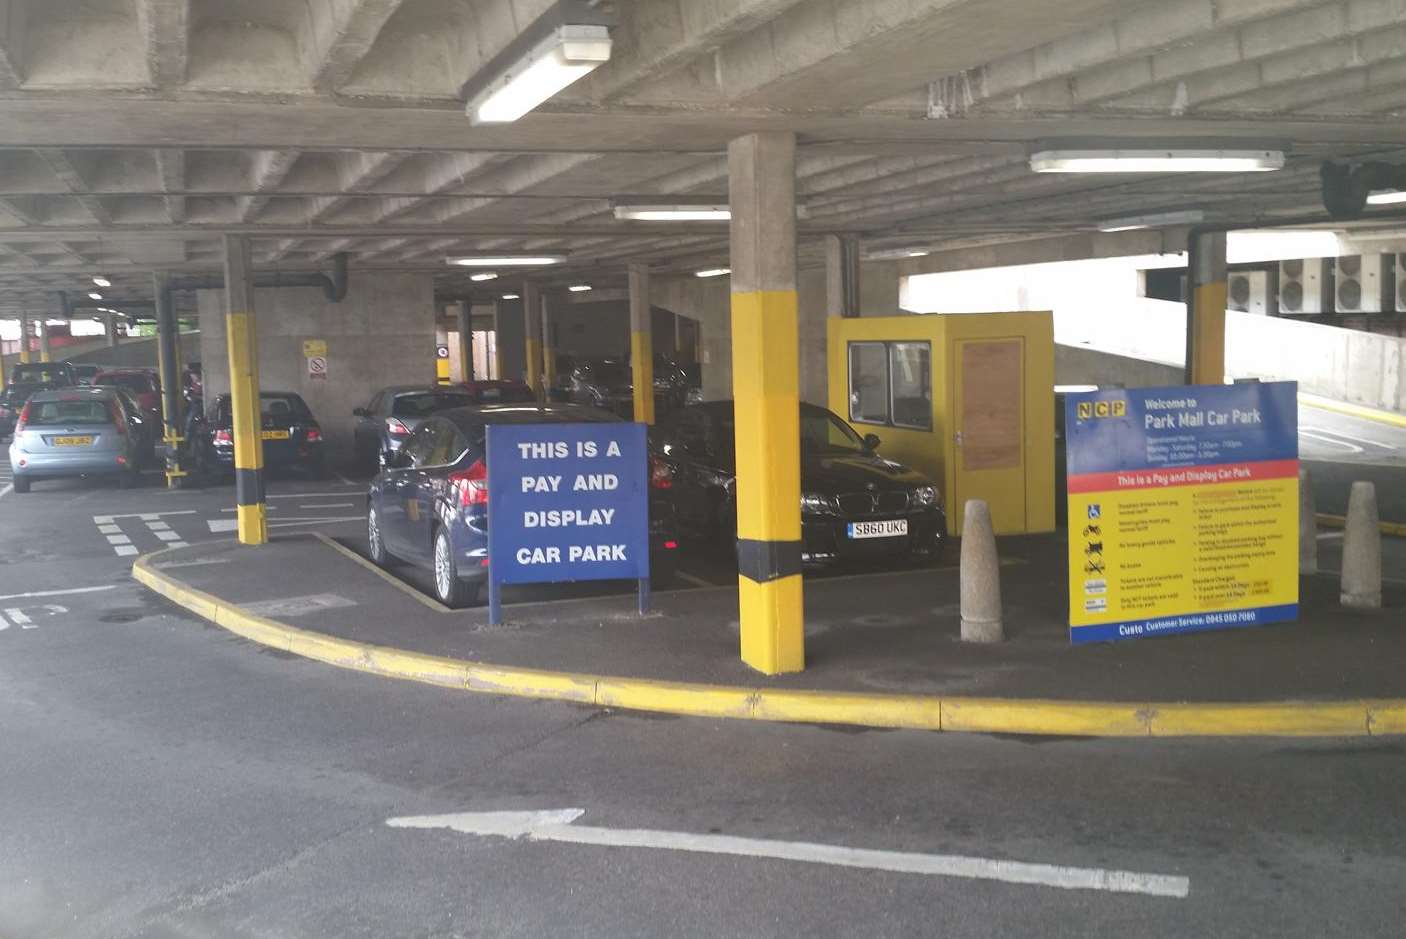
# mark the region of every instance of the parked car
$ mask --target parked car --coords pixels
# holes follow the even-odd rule
[[[573,370],[569,378],[569,397],[575,403],[607,409],[629,418],[633,413],[633,372],[629,361],[614,359],[585,360]],[[688,391],[687,374],[666,356],[656,355],[654,359],[654,390],[656,414],[666,413],[684,405]]]
[[[935,554],[942,549],[947,527],[942,495],[935,484],[923,474],[879,455],[880,440],[872,434],[861,437],[849,424],[827,409],[803,403],[800,409],[802,563],[813,567],[848,561],[899,560]],[[687,407],[660,422],[651,436],[651,446],[672,472],[671,494],[680,526],[703,536],[731,543],[736,536],[734,417],[733,401],[718,401]]]
[[[525,382],[512,380],[498,379],[494,380],[478,380],[470,382],[463,382],[453,387],[466,391],[473,396],[475,404],[501,404],[534,402],[536,397],[533,391]]]
[[[113,390],[122,401],[127,416],[129,428],[136,441],[140,467],[153,465],[156,460],[156,445],[163,440],[163,429],[161,423],[152,419],[140,405],[135,396],[125,388],[114,387]]]
[[[261,424],[264,466],[271,470],[292,469],[304,472],[316,478],[324,478],[327,472],[322,431],[320,425],[302,398],[294,392],[266,391],[260,394]],[[198,471],[207,476],[229,476],[234,470],[233,414],[230,396],[226,393],[216,398],[198,435],[196,447],[196,463]]]
[[[109,386],[124,388],[136,397],[142,408],[153,421],[160,423],[162,411],[160,383],[155,373],[147,369],[133,368],[119,368],[102,371],[93,380],[93,385],[98,387]]]
[[[435,413],[425,419],[394,456],[389,466],[372,481],[368,496],[367,528],[370,557],[383,566],[395,558],[430,568],[434,574],[434,592],[439,600],[452,608],[477,602],[487,578],[487,503],[486,426],[490,424],[617,422],[620,418],[608,412],[566,403],[535,407],[497,405],[451,409]],[[650,506],[651,578],[658,585],[670,581],[676,568],[676,536],[672,506],[666,497],[668,480],[662,463],[656,463],[652,474]]]
[[[9,450],[15,493],[28,493],[34,480],[89,475],[114,476],[125,489],[138,479],[143,442],[132,430],[133,417],[119,394],[112,389],[73,387],[35,392],[22,407]]]
[[[77,384],[85,386],[92,385],[97,375],[106,369],[104,366],[91,363],[68,363],[71,364],[75,374]]]
[[[13,433],[16,421],[25,402],[37,391],[77,386],[77,376],[73,367],[67,363],[19,363],[12,366],[8,378],[8,383],[0,395],[0,436],[7,436]]]
[[[409,385],[385,388],[377,392],[366,406],[354,409],[353,414],[359,419],[353,429],[354,449],[359,464],[382,468],[425,418],[436,411],[474,405],[479,401],[467,388],[431,385]]]

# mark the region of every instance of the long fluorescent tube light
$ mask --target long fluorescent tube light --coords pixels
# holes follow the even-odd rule
[[[482,272],[471,275],[469,279],[474,282],[483,282],[497,279],[498,274],[491,272]]]
[[[1099,231],[1109,233],[1186,224],[1196,224],[1204,221],[1204,212],[1197,210],[1187,210],[1162,213],[1156,213],[1109,220],[1098,223]]]
[[[1261,172],[1282,169],[1285,163],[1284,152],[1271,150],[1239,150],[1107,149],[1101,150],[1044,150],[1034,153],[1030,159],[1030,168],[1036,173],[1165,173],[1188,172]]]
[[[515,300],[521,298],[519,294],[510,293],[506,293],[501,295],[501,299],[506,301]]]
[[[493,78],[467,101],[466,112],[473,124],[514,122],[610,59],[612,44],[608,28],[600,25],[561,25],[543,40]]]
[[[1390,205],[1406,203],[1406,190],[1384,190],[1370,193],[1367,198],[1367,203],[1373,205]]]
[[[98,292],[94,291],[87,294],[89,298],[96,301],[100,301],[104,299],[103,295]]]
[[[731,269],[723,268],[706,269],[695,272],[695,276],[699,278],[711,278],[731,274]]]
[[[646,221],[728,221],[731,217],[730,209],[727,205],[647,204],[637,205],[615,205],[614,210],[615,219]]]
[[[908,247],[910,248],[892,248],[872,250],[866,253],[866,258],[870,260],[898,260],[926,256],[931,253],[928,249]]]
[[[585,284],[578,284],[576,285],[572,285],[568,287],[568,291],[577,293],[590,291],[593,289],[591,285]]]
[[[446,258],[446,263],[451,265],[469,267],[537,266],[544,266],[562,263],[566,258],[562,255],[496,255],[494,256],[463,256]]]
[[[92,276],[92,281],[95,286],[102,288],[108,288],[112,286],[110,280],[104,276],[100,275]]]

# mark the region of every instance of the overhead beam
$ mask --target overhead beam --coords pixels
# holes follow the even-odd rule
[[[337,174],[345,193],[365,193],[404,163],[410,154],[396,151],[378,152],[353,151],[340,156]],[[336,212],[352,201],[352,196],[342,195],[315,199],[315,207],[309,218],[310,223],[319,221]]]
[[[45,148],[34,151],[51,169],[73,196],[94,219],[100,225],[112,225],[112,217],[100,199],[91,193],[87,182],[76,169],[63,150],[56,148]]]
[[[183,149],[157,149],[154,154],[159,185],[164,195],[164,204],[168,217],[173,224],[184,223],[186,216],[186,196],[171,194],[184,192],[186,188],[186,155]]]
[[[187,75],[189,48],[189,24],[190,0],[137,0],[137,13],[138,25],[144,42],[149,77],[152,84],[158,87],[185,83]]]
[[[262,210],[270,198],[268,194],[276,191],[300,156],[300,150],[284,150],[260,151],[255,154],[250,183],[251,188],[259,195],[240,197],[238,218],[241,222],[251,222]]]
[[[350,80],[357,67],[371,50],[387,21],[404,4],[405,0],[331,0],[325,4],[308,4],[312,19],[312,47],[307,58],[310,68],[308,80],[312,90],[323,93],[334,93]]]

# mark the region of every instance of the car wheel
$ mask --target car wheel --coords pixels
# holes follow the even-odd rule
[[[371,560],[379,566],[387,566],[391,560],[391,556],[386,549],[378,511],[373,503],[368,509],[367,525],[368,545],[368,554]]]
[[[457,609],[467,605],[477,598],[477,589],[469,587],[460,580],[448,530],[442,527],[435,532],[433,556],[433,567],[435,595],[440,602],[452,609]]]
[[[21,494],[30,492],[31,486],[31,481],[25,477],[15,476],[12,481],[14,492]]]

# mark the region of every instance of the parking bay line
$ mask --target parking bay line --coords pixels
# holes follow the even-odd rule
[[[86,587],[27,592],[7,595],[0,595],[0,601],[8,600],[45,597],[98,592],[116,589],[117,585],[101,585]]]
[[[197,509],[171,511],[150,513],[133,513],[102,515],[96,515],[92,517],[95,524],[110,524],[113,520],[121,518],[135,518],[147,521],[158,520],[161,516],[197,514]]]

